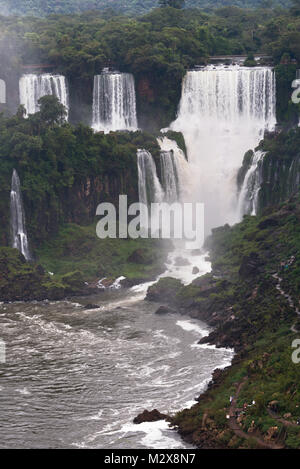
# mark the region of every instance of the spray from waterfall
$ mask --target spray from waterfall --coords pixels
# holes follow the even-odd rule
[[[68,92],[65,77],[60,75],[44,74],[40,75],[32,74],[26,74],[21,77],[19,85],[20,91],[20,104],[25,106],[27,116],[31,114],[34,114],[39,111],[39,107],[38,102],[41,97],[48,95],[55,95],[66,108],[68,114],[69,107]]]
[[[185,138],[188,155],[190,173],[189,184],[192,201],[197,201],[205,203],[206,227],[206,233],[210,232],[211,228],[227,223],[234,223],[240,220],[236,187],[236,177],[246,151],[257,146],[266,129],[273,130],[276,123],[275,111],[276,107],[275,78],[273,70],[267,67],[258,67],[250,68],[235,66],[209,66],[202,69],[188,72],[183,80],[182,95],[177,120],[170,126],[173,130],[182,132]]]
[[[19,250],[24,256],[28,262],[31,258],[29,247],[27,234],[25,224],[25,216],[21,192],[19,176],[14,168],[13,172],[11,185],[10,202],[11,230],[12,247]]]
[[[109,72],[105,71],[100,75],[95,76],[94,81],[93,106],[93,126],[94,130],[107,132],[121,130],[137,130],[136,100],[134,79],[133,75],[125,73]]]

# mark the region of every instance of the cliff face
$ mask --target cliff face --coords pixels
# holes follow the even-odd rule
[[[100,175],[94,175],[92,174],[81,180],[76,180],[73,185],[62,190],[55,194],[51,194],[45,193],[42,199],[35,202],[24,196],[24,203],[29,237],[35,246],[39,245],[42,241],[54,235],[58,230],[61,223],[75,223],[81,225],[86,225],[92,223],[96,220],[96,210],[99,203],[106,202],[113,203],[115,207],[118,207],[119,195],[126,194],[128,197],[128,204],[138,201],[138,194],[137,171],[135,166],[119,173],[104,173]],[[9,218],[7,217],[7,223],[9,223]]]
[[[272,205],[273,206],[282,202],[299,190],[300,178],[300,154],[286,160],[281,158],[279,154],[276,158],[268,153],[263,160],[261,170],[262,179],[261,190],[259,196],[259,208],[260,212],[264,208]]]

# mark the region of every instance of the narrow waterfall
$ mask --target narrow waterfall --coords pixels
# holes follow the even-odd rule
[[[97,131],[103,131],[105,132],[121,130],[137,130],[136,100],[134,79],[133,75],[125,73],[109,72],[104,72],[100,75],[95,76],[94,81],[93,106],[93,128]]]
[[[138,175],[139,202],[148,205],[152,203],[158,203],[163,201],[164,197],[164,192],[162,188],[158,177],[155,163],[153,158],[150,152],[144,149],[139,149],[137,153]]]
[[[244,179],[243,184],[240,191],[238,205],[238,210],[241,218],[245,214],[256,215],[258,208],[258,201],[259,193],[262,181],[262,176],[261,171],[262,167],[262,163],[265,153],[259,150],[253,154],[251,163],[247,172]]]
[[[20,88],[20,104],[24,105],[26,110],[26,115],[34,114],[39,111],[39,107],[38,102],[41,97],[48,95],[53,95],[57,97],[61,103],[65,106],[68,112],[69,107],[67,86],[65,77],[60,75],[42,74],[44,75],[26,74],[21,77],[19,86]]]
[[[262,137],[266,129],[273,130],[276,123],[275,112],[276,108],[275,75],[272,69],[267,67],[257,67],[251,68],[236,66],[210,66],[197,70],[187,72],[183,82],[182,95],[177,120],[171,125],[172,129],[183,133],[186,142],[190,167],[190,182],[191,200],[205,203],[205,226],[207,234],[213,227],[228,223],[236,223],[240,218],[236,187],[236,178],[238,170],[242,164],[243,157],[247,150],[255,148]]]
[[[165,202],[171,202],[184,201],[189,199],[188,192],[189,166],[183,151],[178,146],[176,142],[166,137],[156,139],[161,149],[161,173],[162,183],[165,193]]]
[[[16,170],[13,170],[10,198],[11,231],[12,247],[18,249],[24,256],[27,261],[31,259],[29,248],[28,241],[25,224],[25,217],[23,204],[20,186],[20,182],[19,177]]]

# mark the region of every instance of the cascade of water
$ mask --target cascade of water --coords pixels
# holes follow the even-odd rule
[[[259,67],[249,68],[237,66],[221,66],[215,67],[209,66],[202,69],[188,72],[184,78],[178,116],[171,126],[173,130],[182,132],[185,138],[190,166],[190,188],[193,201],[203,202],[205,206],[206,222],[206,232],[209,233],[210,229],[225,223],[233,223],[239,220],[240,216],[236,191],[236,176],[244,155],[246,151],[257,146],[266,129],[273,130],[276,123],[275,111],[276,107],[275,75],[272,69],[267,67]]]
[[[139,202],[148,205],[152,203],[159,203],[163,201],[164,197],[164,192],[162,188],[158,177],[155,163],[152,156],[150,152],[144,149],[139,149],[137,153],[138,175]]]
[[[189,199],[188,194],[188,188],[189,166],[183,151],[178,146],[176,142],[166,137],[156,139],[161,149],[161,171],[162,183],[165,193],[165,202],[171,202],[184,201]]]
[[[100,75],[95,76],[94,81],[93,106],[93,128],[97,131],[103,131],[105,132],[121,130],[137,130],[136,99],[134,78],[132,74],[112,72],[105,71]]]
[[[15,169],[12,176],[10,199],[11,230],[12,243],[12,247],[18,249],[24,256],[27,261],[31,259],[31,258],[25,224],[25,217],[20,186],[20,182],[19,177]]]
[[[26,74],[21,77],[19,86],[20,88],[20,103],[25,106],[27,116],[28,114],[34,114],[39,111],[39,107],[38,102],[41,97],[48,95],[55,95],[66,108],[68,113],[69,106],[68,101],[68,94],[65,76],[48,74],[39,75],[33,74]]]
[[[259,150],[253,154],[251,164],[245,176],[242,187],[239,194],[238,206],[238,210],[241,217],[245,214],[257,215],[258,206],[258,198],[261,185],[262,181],[261,166],[265,153]]]

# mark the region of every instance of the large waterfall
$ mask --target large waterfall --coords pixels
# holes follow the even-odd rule
[[[24,256],[26,260],[30,260],[31,258],[25,224],[25,217],[20,186],[20,182],[19,177],[16,170],[13,171],[11,187],[10,200],[11,229],[12,247],[18,249]]]
[[[125,73],[109,72],[104,72],[100,75],[95,76],[94,81],[93,108],[93,128],[97,131],[103,131],[105,132],[121,130],[137,130],[136,100],[134,79],[133,75]]]
[[[39,111],[39,107],[38,102],[41,97],[48,95],[53,95],[57,97],[62,104],[66,107],[67,111],[69,107],[67,86],[65,77],[60,75],[44,74],[40,75],[32,74],[26,74],[21,77],[19,86],[20,88],[20,103],[25,106],[27,115],[34,114]]]
[[[209,66],[202,69],[187,72],[183,82],[182,96],[179,108],[178,119],[170,126],[174,130],[181,131],[184,135],[187,147],[190,170],[190,182],[191,200],[205,203],[205,221],[207,234],[212,227],[227,223],[233,223],[239,220],[239,216],[236,178],[238,170],[241,166],[245,152],[256,147],[264,133],[265,129],[272,130],[276,123],[275,111],[276,107],[275,75],[272,69],[267,67],[258,67],[250,68],[235,66]]]

